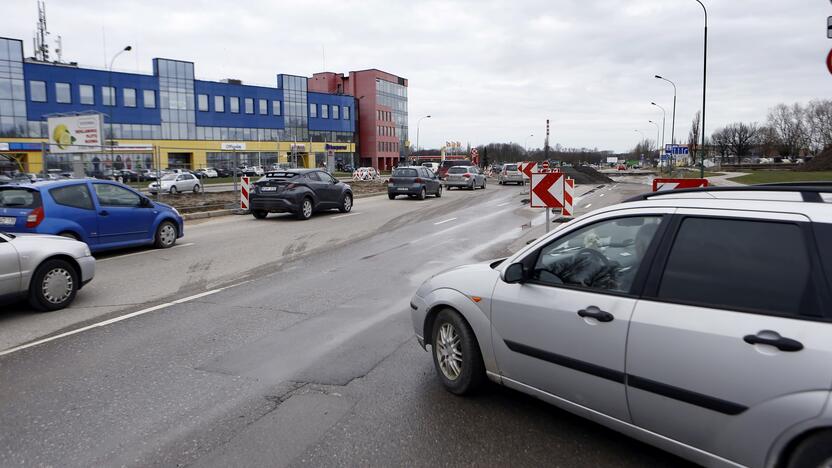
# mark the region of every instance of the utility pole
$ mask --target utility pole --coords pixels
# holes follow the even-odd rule
[[[549,119],[546,119],[546,133],[544,143],[544,160],[548,161],[549,157],[549,140],[550,128]]]

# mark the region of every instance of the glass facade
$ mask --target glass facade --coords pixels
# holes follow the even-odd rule
[[[154,69],[159,79],[159,106],[161,114],[162,139],[196,139],[194,81],[194,63],[162,59],[154,59]]]
[[[404,157],[404,153],[405,143],[408,138],[407,88],[401,84],[395,83],[380,79],[376,79],[376,96],[378,105],[389,107],[392,111],[392,120],[396,128],[395,133],[399,140],[398,148],[399,156]]]
[[[208,152],[206,156],[207,167],[231,169],[235,166],[244,166],[259,165],[265,168],[269,168],[273,164],[278,163],[278,153],[274,152]]]
[[[0,136],[24,136],[27,132],[27,122],[24,79],[23,72],[22,41],[0,38]]]
[[[284,95],[284,116],[285,128],[287,135],[287,140],[296,141],[305,141],[309,138],[307,113],[308,109],[307,96],[307,78],[299,76],[285,75],[282,74],[278,76],[278,88],[283,89]]]

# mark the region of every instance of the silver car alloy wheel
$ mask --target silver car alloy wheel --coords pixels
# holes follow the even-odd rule
[[[71,273],[62,267],[57,267],[47,272],[42,282],[42,295],[47,301],[53,304],[60,304],[67,300],[72,293],[74,286],[74,282]]]
[[[311,217],[312,213],[312,204],[310,200],[309,199],[305,199],[302,206],[302,209],[304,217],[307,218]]]
[[[352,206],[352,197],[348,195],[345,196],[343,207],[344,206],[344,211],[350,211]]]
[[[167,247],[167,246],[172,245],[176,238],[176,230],[171,224],[167,223],[160,228],[160,239],[162,244]]]
[[[443,323],[440,328],[435,349],[437,359],[441,370],[445,377],[452,381],[456,380],[460,375],[462,371],[462,359],[461,340],[459,335],[452,324],[448,323]]]

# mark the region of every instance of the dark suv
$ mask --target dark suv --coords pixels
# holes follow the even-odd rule
[[[399,167],[394,170],[388,184],[388,196],[390,200],[395,199],[397,195],[407,195],[410,197],[417,197],[421,200],[425,199],[426,195],[431,194],[441,198],[442,192],[442,185],[438,177],[428,168],[421,166],[413,166],[411,167]]]
[[[336,179],[326,172],[313,169],[294,169],[269,172],[254,184],[250,194],[250,208],[254,217],[260,219],[266,218],[270,212],[288,212],[295,213],[299,220],[309,219],[315,211],[331,209],[337,209],[345,213],[351,210],[353,203],[353,195],[350,186]]]

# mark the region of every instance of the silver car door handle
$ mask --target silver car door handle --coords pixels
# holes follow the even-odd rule
[[[580,309],[577,313],[580,317],[585,318],[589,317],[597,320],[600,322],[609,322],[614,320],[614,316],[610,313],[605,311],[600,310],[599,308],[594,306],[590,306],[585,309]]]
[[[754,345],[759,344],[763,344],[773,346],[784,352],[796,352],[803,349],[803,345],[798,341],[789,338],[783,337],[776,333],[774,333],[775,336],[771,337],[765,336],[761,336],[762,332],[755,335],[746,335],[743,339],[746,343]]]

